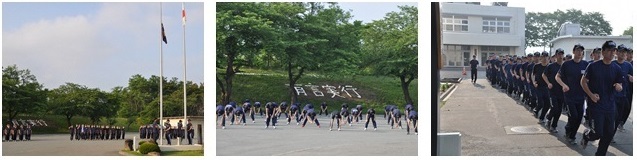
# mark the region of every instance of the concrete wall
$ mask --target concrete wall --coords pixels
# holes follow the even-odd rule
[[[590,53],[594,48],[599,47],[601,48],[604,42],[608,40],[612,40],[618,45],[623,44],[628,47],[632,48],[633,44],[630,42],[631,38],[630,36],[565,36],[563,37],[559,37],[553,40],[553,48],[551,48],[551,55],[553,55],[556,49],[560,48],[564,49],[566,54],[572,54],[573,46],[578,43],[579,43],[585,47],[585,51],[584,60],[590,60]]]

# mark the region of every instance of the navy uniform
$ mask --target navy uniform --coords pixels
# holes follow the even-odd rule
[[[121,139],[125,139],[125,134],[126,132],[125,127],[120,127],[122,135],[121,133]]]
[[[285,102],[281,102],[281,103],[278,107],[278,113],[277,118],[280,118],[281,114],[285,114],[287,119],[288,117],[289,119],[289,116],[287,112],[287,110],[288,104]]]
[[[19,125],[18,132],[20,142],[21,141],[25,140],[24,139],[25,131],[24,132],[24,127],[23,125]]]
[[[187,122],[186,126],[187,134],[188,144],[191,145],[192,145],[192,140],[194,136],[194,129],[193,127],[190,119],[188,119]]]
[[[588,62],[582,60],[584,47],[578,44],[573,47],[573,53],[575,56],[573,60],[565,61],[562,65],[558,74],[556,77],[556,81],[561,82],[560,84],[564,90],[565,103],[568,109],[568,121],[565,127],[565,133],[564,137],[572,144],[576,144],[575,139],[576,134],[581,122],[584,111],[584,106],[585,94],[583,90],[580,82],[581,78],[585,72],[586,67],[588,66]]]
[[[391,116],[392,114],[391,129],[395,128],[394,127],[395,122],[400,128],[401,129],[402,129],[401,118],[400,120],[401,116],[401,113],[399,109],[398,108],[394,108],[391,113],[392,113]]]
[[[375,110],[373,108],[369,108],[367,111],[365,126],[365,129],[363,130],[367,130],[368,125],[371,119],[371,121],[373,125],[375,131],[377,129],[377,125],[375,119]]]
[[[299,109],[298,105],[294,104],[293,103],[290,107],[289,113],[290,117],[287,118],[287,123],[289,124],[291,121],[292,117],[294,117],[296,121],[297,125],[298,125],[300,120],[299,119]]]
[[[226,117],[225,110],[226,110],[224,106],[220,105],[217,105],[216,110],[217,117],[216,120],[217,118],[217,122],[220,115],[221,117],[221,123],[222,129],[225,129],[225,121]],[[225,106],[228,107],[232,107],[230,106]]]
[[[247,98],[243,104],[243,107],[245,111],[252,120],[253,123],[255,123],[254,113],[254,109],[253,109],[251,104],[249,100]]]
[[[538,115],[539,123],[541,124],[545,122],[545,116],[550,108],[549,93],[548,86],[546,82],[542,77],[542,75],[547,67],[548,65],[548,56],[549,56],[548,52],[545,51],[541,53],[540,62],[534,66],[533,79],[534,77],[534,85],[536,88],[537,101],[537,105],[535,109],[535,115]]]
[[[345,103],[344,103],[340,106],[342,106],[341,109],[340,114],[342,115],[340,116],[347,119],[347,123],[351,126],[351,119],[350,114],[348,109],[348,105]]]
[[[615,49],[616,44],[612,41],[606,41],[603,46],[602,49],[603,60],[592,63],[587,68],[583,79],[582,77],[583,88],[589,98],[594,103],[591,103],[591,118],[593,130],[586,129],[583,136],[581,144],[584,148],[586,148],[588,141],[600,140],[595,156],[602,156],[606,155],[607,150],[614,135],[616,130],[617,109],[615,105],[615,99],[614,92],[622,91],[622,83],[624,83],[624,77],[620,66],[611,62],[616,48]]]
[[[409,125],[410,122],[413,125],[415,134],[417,135],[418,133],[417,127],[418,125],[417,126],[418,115],[416,111],[412,110],[411,110],[408,115],[409,119],[407,122],[408,122],[407,127],[406,125],[407,130],[407,134],[409,134],[410,130]]]
[[[387,120],[387,124],[390,124],[391,118],[392,120],[391,114],[392,116],[392,111],[398,107],[394,105],[387,105],[385,108],[385,117]],[[387,118],[388,117],[390,118]]]
[[[139,133],[140,135],[139,134],[140,139],[145,139],[145,126],[141,125],[139,128]]]
[[[169,120],[167,119],[165,123],[164,122],[165,132],[165,138],[167,141],[168,145],[171,145],[171,141],[170,139],[172,138],[171,129],[171,125]]]
[[[31,140],[32,131],[31,124],[27,124],[26,126],[25,133],[25,137],[26,135],[25,139],[29,141]]]
[[[245,118],[245,113],[242,107],[237,106],[235,110],[234,111],[234,115],[239,123],[235,123],[238,124],[242,122],[245,127],[246,123]]]
[[[230,118],[231,124],[231,125],[234,124],[234,118],[233,113],[234,107],[232,105],[228,104],[229,105],[226,105],[224,109],[225,109],[224,116],[226,118]],[[224,126],[223,128],[225,129],[225,124],[221,124]],[[222,123],[225,122],[225,119],[224,119]]]
[[[332,129],[335,119],[336,121],[338,131],[342,130],[341,129],[340,125],[340,121],[342,118],[339,112],[340,111],[335,110],[331,113],[330,130],[331,132],[332,130]]]
[[[306,124],[308,120],[313,121],[315,122],[318,127],[319,128],[320,128],[320,124],[317,118],[316,117],[317,114],[316,113],[312,107],[311,109],[307,110],[307,116],[304,121],[302,125],[303,128]]]
[[[320,108],[321,106],[321,109],[319,115],[322,115],[324,113],[327,117],[328,113],[327,108],[328,107],[326,102],[322,102]]]
[[[69,129],[70,137],[71,142],[73,139],[73,137],[75,133],[75,127],[74,129],[73,125],[71,125],[67,128]]]
[[[549,132],[556,133],[559,131],[556,129],[564,104],[564,94],[562,88],[556,80],[555,78],[563,62],[564,49],[558,48],[555,52],[556,62],[549,65],[544,71],[543,76],[548,80],[549,92],[551,103],[551,108],[547,118],[548,122],[546,123],[546,127],[549,128]]]
[[[177,131],[177,137],[180,137],[181,138],[180,141],[180,143],[182,139],[183,140],[185,137],[185,135],[183,125],[182,120],[179,120],[178,125],[177,123],[177,128],[176,133]]]
[[[9,124],[7,124],[6,127],[3,128],[3,141],[9,141],[10,139],[10,131],[11,125]]]
[[[254,105],[255,112],[256,111],[261,115],[259,116],[263,116],[263,112],[264,113],[262,109],[261,108],[261,103],[259,102],[255,102]]]
[[[270,122],[272,122],[272,125],[275,130],[276,128],[276,119],[277,119],[275,115],[274,116],[276,107],[274,103],[275,102],[268,102],[267,104],[266,102],[265,108],[266,120],[266,124],[265,128],[268,128],[270,126]]]
[[[528,104],[530,101],[530,89],[527,84],[528,84],[527,81],[528,79],[526,75],[527,73],[526,67],[527,68],[531,61],[532,54],[528,54],[526,58],[524,63],[520,66],[520,75],[521,85],[523,89],[523,95],[522,93],[523,99],[521,100],[525,103],[523,104]]]
[[[624,76],[624,82],[628,83],[622,83],[623,90],[619,92],[615,92],[615,100],[617,108],[617,113],[618,111],[616,125],[619,130],[622,131],[625,129],[623,127],[630,114],[631,106],[627,97],[628,95],[627,91],[630,86],[629,85],[630,79],[632,79],[633,69],[632,71],[633,66],[629,62],[625,61],[626,56],[627,51],[628,53],[628,49],[622,44],[617,47],[618,49],[617,60],[612,62],[616,64],[621,67],[623,78]]]
[[[470,61],[471,71],[471,80],[474,84],[476,82],[477,78],[477,67],[479,63],[476,59],[476,56],[474,55],[472,60]]]
[[[361,121],[362,119],[362,115],[363,109],[362,105],[357,105],[356,108],[357,109],[359,113],[356,115],[358,115],[358,119],[355,121],[358,122],[360,118]]]

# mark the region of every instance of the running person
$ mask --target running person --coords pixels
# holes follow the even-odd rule
[[[551,107],[550,111],[548,115],[546,126],[549,130],[549,131],[553,133],[557,133],[559,131],[556,129],[564,104],[564,94],[562,88],[556,80],[556,76],[563,63],[564,49],[558,48],[555,52],[556,62],[549,65],[545,70],[542,76],[544,80],[547,84],[550,91]]]
[[[620,66],[612,62],[613,57],[616,51],[617,51],[615,42],[611,41],[606,41],[602,47],[602,53],[603,59],[589,65],[586,70],[584,76],[581,80],[582,87],[588,97],[593,103],[591,103],[591,118],[593,130],[586,129],[583,135],[581,142],[582,147],[586,148],[589,141],[594,141],[599,139],[599,145],[595,154],[597,156],[605,156],[608,148],[616,130],[617,109],[615,106],[615,101],[614,92],[620,92],[623,90],[622,85],[624,83],[624,78],[622,74],[622,70]]]
[[[534,87],[536,87],[537,99],[538,104],[535,110],[535,114],[538,115],[539,122],[537,123],[541,124],[545,123],[545,116],[550,108],[549,93],[548,87],[546,81],[544,80],[543,79],[542,75],[547,67],[548,65],[548,56],[549,56],[548,52],[545,51],[541,53],[540,62],[541,63],[536,64],[534,68],[533,77],[534,75],[533,84],[534,82]]]
[[[622,132],[624,131],[624,124],[628,118],[630,114],[631,106],[627,97],[628,95],[627,91],[629,87],[629,85],[632,81],[632,77],[633,71],[632,69],[633,65],[626,61],[626,56],[628,49],[622,44],[617,47],[618,51],[617,52],[617,59],[613,63],[617,64],[621,67],[622,73],[624,77],[624,81],[629,83],[622,83],[623,90],[620,92],[616,92],[615,95],[617,110],[618,114],[616,124],[618,130]]]
[[[574,46],[573,51],[574,59],[564,62],[556,76],[556,80],[561,86],[564,93],[565,103],[568,109],[568,120],[565,126],[565,133],[564,137],[567,139],[570,144],[577,144],[575,140],[576,138],[576,134],[582,120],[582,117],[584,113],[584,103],[586,96],[583,90],[580,82],[588,64],[588,62],[582,60],[583,56],[584,47],[579,44]]]

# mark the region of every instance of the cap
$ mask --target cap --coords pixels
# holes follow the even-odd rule
[[[532,57],[533,55],[534,54],[530,53],[526,56],[528,57]]]
[[[545,51],[544,50],[541,54],[542,57],[545,57],[549,56],[549,53]]]
[[[535,52],[533,56],[535,57],[539,57],[541,55],[540,52]]]
[[[627,52],[628,50],[627,46],[626,48],[624,44],[622,44],[617,47],[618,51],[622,51]]]
[[[566,55],[566,58],[572,58],[572,56],[573,55],[570,54]]]
[[[574,45],[573,51],[574,50],[579,49],[584,50],[585,49],[582,45],[578,43],[579,44]]]
[[[615,46],[617,46],[615,42],[611,40],[607,41],[602,45],[602,50],[612,49],[616,49],[617,47]]]
[[[595,49],[594,47],[593,53],[597,53],[601,52],[601,48],[597,47]]]
[[[565,53],[563,49],[562,48],[558,48],[555,52],[556,54],[560,54],[558,53],[564,54]]]

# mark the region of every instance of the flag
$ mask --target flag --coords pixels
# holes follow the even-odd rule
[[[160,34],[162,34],[162,38],[163,42],[165,42],[167,45],[167,40],[164,29],[163,23],[161,23],[161,29],[162,33]]]
[[[186,21],[186,14],[184,6],[184,3],[182,3],[182,25],[186,26],[185,25]]]

